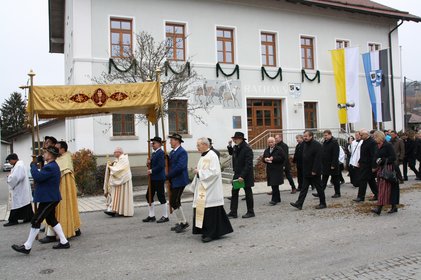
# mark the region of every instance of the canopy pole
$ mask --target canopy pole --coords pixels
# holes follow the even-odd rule
[[[41,149],[40,136],[39,123],[39,119],[38,114],[35,114],[36,127],[37,129],[36,128],[36,133],[38,149],[38,156],[41,155]]]
[[[164,124],[163,111],[163,106],[161,103],[160,114],[162,130],[162,137],[164,150],[165,160],[165,166],[166,174],[168,174],[169,168],[169,158],[167,154],[166,139],[165,128]],[[168,180],[166,180],[166,184],[168,197],[168,202],[170,213],[171,214],[173,213],[173,209],[171,205],[171,182]],[[159,96],[161,96],[161,81],[160,77],[161,73],[161,70],[158,66],[155,71],[156,73],[156,80],[158,83],[158,88]]]
[[[34,108],[33,89],[33,78],[35,75],[35,74],[31,68],[28,74],[28,75],[30,78],[29,92],[30,112],[30,118],[31,132],[32,152],[32,162],[35,163],[36,163],[35,147],[35,133],[34,114]]]
[[[148,169],[151,169],[151,156],[150,141],[151,137],[150,136],[150,123],[148,120],[148,137],[147,141],[148,145]],[[148,173],[148,200],[149,206],[152,206],[152,199],[151,182],[151,174]]]

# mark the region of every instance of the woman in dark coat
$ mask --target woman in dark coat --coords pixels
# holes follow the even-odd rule
[[[285,153],[281,148],[277,146],[275,142],[275,138],[269,137],[267,141],[268,147],[264,152],[262,160],[266,165],[267,183],[268,186],[271,186],[272,190],[272,198],[269,204],[274,205],[281,202],[280,192],[279,189],[279,185],[282,185],[284,181],[282,169],[283,169],[283,165],[286,159]]]
[[[377,165],[377,174],[378,196],[378,206],[371,211],[379,216],[383,206],[391,204],[392,206],[391,210],[387,213],[393,213],[398,211],[396,206],[399,192],[399,188],[397,192],[395,188],[399,186],[397,181],[395,182],[391,182],[386,180],[381,176],[384,170],[385,169],[390,172],[394,171],[394,163],[396,160],[396,155],[393,146],[389,142],[385,141],[385,134],[380,131],[376,131],[373,136],[378,146],[377,152],[375,154],[375,158]]]

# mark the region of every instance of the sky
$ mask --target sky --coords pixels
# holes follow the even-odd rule
[[[2,37],[2,42],[0,52],[0,104],[14,91],[25,93],[18,87],[27,83],[29,70],[33,69],[36,74],[34,80],[36,84],[41,85],[64,84],[64,59],[63,54],[50,54],[48,40],[49,31],[48,22],[48,0],[15,0],[5,2],[0,10],[0,33]],[[421,73],[419,69],[421,64],[421,56],[419,50],[421,43],[421,23],[404,22],[399,29],[399,38],[402,49],[402,57],[403,75],[412,80],[421,80]],[[376,0],[376,2],[421,16],[421,0]]]

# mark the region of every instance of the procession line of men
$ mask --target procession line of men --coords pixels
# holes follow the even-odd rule
[[[238,218],[238,206],[239,188],[232,187],[231,196],[230,213],[225,213],[222,179],[218,152],[213,148],[211,138],[199,138],[196,145],[201,157],[194,171],[195,176],[191,184],[188,175],[188,156],[186,150],[180,145],[184,142],[181,135],[175,133],[169,137],[172,150],[167,157],[162,149],[163,142],[159,136],[149,140],[153,150],[151,158],[147,162],[150,185],[146,194],[148,205],[148,215],[142,222],[151,222],[164,223],[169,221],[168,208],[176,214],[177,222],[170,230],[179,233],[183,232],[189,227],[181,203],[181,198],[186,186],[194,193],[193,206],[193,234],[202,234],[202,242],[209,242],[233,231],[229,218]],[[32,227],[27,241],[22,245],[13,245],[12,249],[28,255],[44,218],[48,225],[47,236],[39,241],[43,243],[55,242],[54,232],[59,238],[59,243],[52,248],[58,249],[69,248],[68,238],[80,235],[80,218],[77,209],[76,187],[74,177],[71,155],[67,150],[67,144],[48,135],[45,139],[43,157],[38,160],[41,167],[40,171],[35,163],[31,163],[31,173],[34,179],[35,188],[33,201],[40,204],[33,215],[29,194],[30,189],[28,180],[21,180],[20,176],[27,178],[24,165],[15,154],[9,155],[8,160],[15,165],[8,179],[13,198],[11,217],[5,226],[15,225],[19,219],[31,222]],[[386,203],[392,203],[391,213],[397,212],[396,206],[399,199],[399,188],[382,174],[384,170],[399,168],[395,151],[390,143],[386,143],[386,136],[383,132],[377,131],[370,133],[364,129],[356,133],[348,148],[351,183],[359,189],[355,202],[365,201],[367,183],[374,195],[370,200],[379,200],[377,208],[372,211],[379,215],[382,207]],[[315,209],[323,209],[327,207],[325,193],[327,183],[330,177],[335,192],[332,198],[341,198],[340,185],[343,180],[341,176],[344,152],[330,130],[323,131],[323,144],[314,139],[313,131],[307,130],[296,138],[297,142],[293,159],[297,166],[298,185],[299,195],[297,201],[289,203],[295,208],[302,209],[310,186],[318,192],[312,194],[320,200]],[[119,146],[114,152],[115,160],[107,162],[104,183],[104,192],[107,208],[105,214],[113,217],[118,216],[132,217],[134,213],[132,176],[128,157]],[[231,156],[234,173],[233,180],[238,181],[244,188],[247,211],[241,218],[255,218],[253,194],[254,179],[253,152],[242,132],[235,132],[227,148]],[[293,194],[296,189],[289,171],[288,147],[282,140],[282,136],[268,137],[268,146],[261,159],[266,165],[267,183],[272,189],[270,205],[275,205],[281,202],[279,186],[283,184],[284,174],[290,182]],[[161,218],[156,220],[154,199],[155,194],[160,202]],[[165,197],[165,181],[170,185],[169,206]],[[407,161],[411,169],[415,169],[415,163]],[[168,159],[168,170],[165,170],[166,162]]]

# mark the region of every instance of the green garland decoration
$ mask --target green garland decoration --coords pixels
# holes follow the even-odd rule
[[[134,67],[134,71],[136,75],[137,72],[137,62],[134,58],[132,61],[129,67],[130,68],[124,69],[120,69],[115,63],[113,58],[110,58],[109,61],[108,73],[111,74],[111,66],[112,66],[119,72],[125,73],[129,71]]]
[[[305,70],[306,69],[303,69],[301,70],[302,82],[304,82],[304,78],[305,78],[310,81],[312,82],[316,80],[316,78],[319,84],[320,82],[320,72],[321,71],[317,70],[315,76],[313,78],[309,78]]]
[[[217,63],[216,66],[216,77],[219,77],[219,72],[221,72],[224,76],[228,77],[233,76],[236,72],[237,76],[237,79],[241,78],[240,77],[240,71],[239,66],[237,63],[233,71],[231,72],[233,73],[228,74],[224,72],[220,65],[220,63]]]
[[[270,79],[274,80],[275,79],[279,76],[280,77],[280,81],[284,80],[283,79],[282,73],[282,69],[283,68],[279,67],[277,72],[275,76],[270,76],[267,72],[264,66],[262,66],[261,69],[262,80],[266,79],[265,78],[265,76],[269,78]]]
[[[184,73],[187,69],[187,73],[189,77],[191,73],[191,69],[190,62],[187,61],[183,69],[179,72],[175,71],[171,66],[169,62],[170,61],[165,61],[164,65],[165,71],[165,76],[168,76],[168,69],[174,74],[178,75]]]

